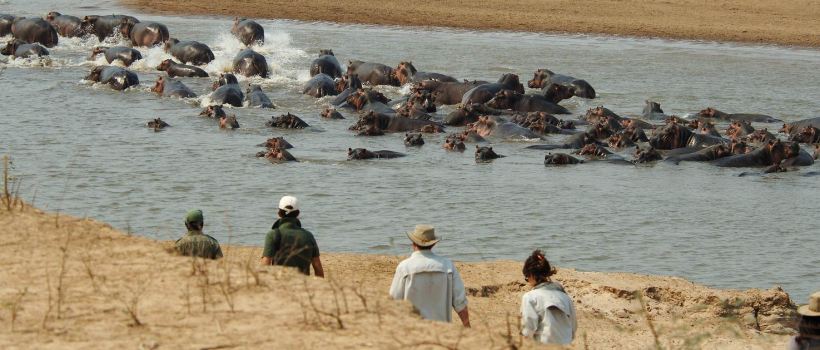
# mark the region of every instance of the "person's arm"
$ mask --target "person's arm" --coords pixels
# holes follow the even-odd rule
[[[533,336],[538,329],[539,319],[535,306],[533,302],[529,300],[528,296],[526,294],[522,296],[521,309],[521,315],[522,329],[521,334],[524,336],[529,338]]]
[[[395,300],[404,300],[404,290],[405,292],[404,281],[405,277],[403,273],[399,273],[401,272],[398,266],[393,278],[389,292],[390,297]]]
[[[452,304],[454,309],[457,313],[462,322],[465,327],[470,327],[469,314],[467,304],[466,291],[463,282],[457,269],[453,266],[453,291],[452,298],[453,296]]]
[[[324,278],[324,273],[323,268],[320,257],[319,256],[315,256],[312,261],[312,265],[314,270],[314,274],[317,278],[318,277]]]
[[[223,253],[222,253],[220,245],[217,242],[216,247],[214,254],[214,258],[212,259],[218,259],[223,257]]]
[[[272,230],[266,236],[262,257],[260,261],[261,265],[272,265],[273,261],[272,259],[276,251],[275,242],[278,235],[278,231]]]

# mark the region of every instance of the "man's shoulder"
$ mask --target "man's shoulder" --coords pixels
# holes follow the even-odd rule
[[[203,235],[207,240],[213,243],[218,245],[219,244],[218,240],[213,237],[209,235]]]

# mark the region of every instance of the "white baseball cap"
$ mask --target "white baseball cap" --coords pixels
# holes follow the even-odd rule
[[[296,197],[290,196],[283,196],[279,202],[278,209],[284,210],[286,214],[299,210],[298,201]]]

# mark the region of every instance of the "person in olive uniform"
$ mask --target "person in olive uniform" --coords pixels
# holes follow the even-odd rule
[[[266,236],[263,254],[261,261],[262,265],[278,265],[295,267],[303,274],[310,275],[310,267],[313,267],[314,275],[318,277],[325,277],[320,257],[318,246],[312,233],[302,228],[298,217],[300,213],[297,198],[290,196],[285,196],[280,199],[278,210],[278,219]]]
[[[176,241],[175,246],[177,252],[182,255],[187,256],[192,256],[211,259],[217,259],[223,256],[220,246],[217,240],[210,236],[202,233],[204,222],[204,217],[201,210],[191,210],[186,214],[185,222],[188,232],[181,238]]]

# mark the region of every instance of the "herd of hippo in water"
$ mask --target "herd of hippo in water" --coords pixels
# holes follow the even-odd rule
[[[820,153],[820,117],[785,123],[773,117],[759,114],[729,114],[710,107],[683,117],[665,114],[658,102],[648,101],[640,116],[624,117],[602,106],[590,109],[583,116],[560,119],[555,116],[572,114],[558,102],[574,97],[596,99],[595,89],[585,80],[543,69],[536,69],[526,91],[517,74],[504,74],[496,82],[459,80],[445,74],[419,71],[411,62],[400,62],[395,68],[384,64],[351,60],[344,70],[332,50],[321,50],[309,66],[311,79],[305,83],[302,93],[318,98],[333,96],[321,114],[324,119],[346,119],[338,110],[354,113],[358,118],[349,129],[359,136],[379,136],[388,133],[404,133],[407,148],[425,144],[423,134],[445,132],[446,127],[463,127],[460,132],[448,133],[441,145],[446,151],[464,152],[468,143],[475,143],[475,161],[484,162],[503,157],[486,144],[490,140],[546,140],[548,135],[565,135],[561,143],[529,145],[526,150],[566,150],[570,153],[547,153],[543,159],[546,166],[601,162],[632,165],[664,160],[675,164],[688,161],[710,162],[719,167],[762,167],[764,173],[786,171],[795,167],[812,165]],[[126,68],[143,56],[134,47],[162,46],[174,59],[165,59],[156,69],[168,75],[159,77],[150,91],[166,97],[191,98],[198,96],[177,77],[209,77],[208,73],[200,67],[214,60],[214,54],[207,45],[196,41],[183,41],[170,37],[168,28],[162,23],[141,21],[132,16],[118,15],[76,17],[51,12],[42,18],[24,18],[0,13],[0,36],[13,36],[1,50],[2,54],[24,58],[49,56],[48,48],[56,46],[60,37],[96,36],[102,44],[109,37],[120,36],[132,46],[93,47],[90,60],[101,54],[109,64],[118,61],[123,65],[95,66],[84,79],[122,90],[139,84],[139,76]],[[219,74],[208,97],[210,104],[199,114],[217,120],[220,128],[239,129],[237,117],[226,113],[222,106],[276,108],[260,85],[248,85],[244,91],[235,75],[268,77],[270,73],[264,56],[254,51],[252,45],[265,42],[264,29],[256,21],[236,18],[230,32],[246,46],[233,59],[233,72]],[[281,137],[268,139],[263,145],[267,150],[256,154],[275,162],[296,161],[289,151],[293,146]],[[386,159],[406,156],[400,152],[348,148],[348,159]],[[302,129],[310,126],[296,115],[285,113],[268,121],[266,125],[273,128]],[[379,85],[402,86],[410,84],[409,94],[392,101],[374,88]],[[765,128],[755,128],[752,123],[779,124],[782,138]],[[456,110],[442,117],[435,113],[441,105],[456,105]],[[147,125],[158,130],[169,125],[157,117]],[[631,160],[613,152],[634,149]],[[799,144],[813,145],[813,156]]]

